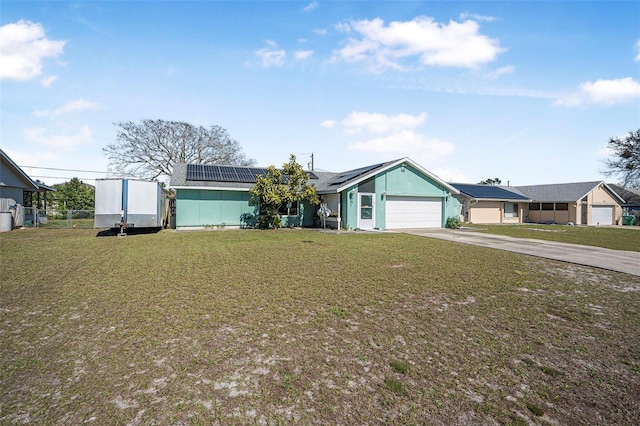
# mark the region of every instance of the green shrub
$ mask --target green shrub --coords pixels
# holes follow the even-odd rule
[[[459,218],[455,217],[449,217],[446,222],[446,227],[452,229],[459,229],[461,225],[461,222]]]

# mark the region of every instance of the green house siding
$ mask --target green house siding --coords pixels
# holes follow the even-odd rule
[[[187,189],[178,189],[176,195],[176,228],[197,227],[221,225],[230,226],[254,226],[259,207],[251,205],[251,197],[248,191],[234,191]],[[298,216],[282,216],[282,226],[314,226],[315,206],[301,201]]]
[[[450,196],[445,199],[445,202],[443,208],[444,209],[443,214],[443,228],[446,224],[446,220],[450,217],[459,218],[461,211],[461,204],[454,196]]]
[[[399,165],[390,169],[383,173],[386,178],[384,182],[385,186],[383,190],[389,195],[416,196],[439,197],[443,197],[449,194],[448,190],[435,182],[412,167]],[[376,192],[379,190],[378,185],[376,185]]]
[[[357,207],[358,185],[355,185],[341,192],[341,219],[342,227],[346,229],[353,229],[357,228]]]
[[[231,191],[188,189],[178,189],[176,195],[176,227],[198,227],[211,225],[240,226],[246,225],[246,217],[256,214],[256,207],[250,204],[250,194],[245,191]]]
[[[459,211],[459,204],[450,194],[449,190],[426,176],[416,169],[409,165],[398,165],[394,167],[376,175],[374,179],[351,187],[341,193],[342,211],[342,221],[343,227],[357,228],[357,207],[358,191],[375,193],[375,227],[379,229],[386,229],[386,196],[401,196],[434,197],[443,199],[442,210],[442,226],[444,227],[447,217],[457,215]]]
[[[281,216],[282,227],[312,227],[314,224],[314,217],[316,209],[314,205],[304,201],[299,203],[299,208],[298,215],[294,216]]]

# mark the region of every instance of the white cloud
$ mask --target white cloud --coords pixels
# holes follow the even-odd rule
[[[303,10],[305,12],[310,12],[317,8],[319,5],[320,4],[316,1],[313,1],[304,7]]]
[[[458,183],[471,182],[471,180],[468,176],[464,174],[464,172],[459,169],[446,167],[447,168],[437,168],[431,171],[439,177],[447,182],[456,182]]]
[[[46,88],[50,87],[57,79],[59,77],[55,76],[47,76],[49,77],[42,78],[40,81],[41,85]]]
[[[635,61],[640,62],[640,39],[636,42],[636,46],[635,47],[637,52],[638,52],[636,56],[635,57]]]
[[[52,162],[58,159],[58,155],[53,152],[48,152],[44,150],[35,150],[27,148],[26,152],[3,148],[6,154],[30,176],[32,175],[31,170],[33,169],[24,167],[25,165],[34,166],[50,167]]]
[[[353,143],[348,145],[348,149],[356,151],[363,151],[381,153],[399,153],[403,155],[409,155],[418,156],[430,160],[437,160],[447,156],[454,152],[454,147],[452,143],[435,138],[429,138],[412,130],[402,130],[382,137],[374,138],[369,140]]]
[[[63,51],[66,41],[47,39],[42,24],[21,20],[19,22],[7,24],[0,27],[0,79],[19,80],[28,80],[38,77],[42,74],[42,63],[45,58],[57,58]]]
[[[319,124],[322,125],[320,126],[327,128],[331,128],[335,127],[336,123],[336,121],[334,120],[325,120]]]
[[[277,49],[277,43],[271,40],[267,40],[266,43],[270,46],[256,51],[255,53],[260,59],[263,67],[280,66],[284,65],[284,60],[286,56],[286,50]]]
[[[564,106],[577,106],[589,104],[612,105],[624,102],[636,98],[640,98],[640,83],[634,80],[630,77],[627,78],[608,80],[601,79],[594,82],[587,82],[580,85],[580,89],[577,92],[571,93],[555,101],[553,105]]]
[[[312,50],[299,50],[295,52],[295,58],[299,60],[307,59],[308,58],[313,55],[314,51]]]
[[[490,79],[497,79],[503,75],[513,73],[515,69],[512,65],[508,65],[508,66],[501,67],[491,71],[485,74],[484,77]]]
[[[416,116],[408,114],[402,113],[395,115],[388,115],[377,113],[360,112],[354,111],[347,116],[342,122],[345,129],[345,133],[352,134],[363,132],[376,133],[385,133],[408,129],[413,129],[419,126],[425,122],[427,118],[426,111]]]
[[[506,50],[499,45],[499,41],[479,33],[479,26],[477,22],[469,20],[463,22],[451,21],[447,24],[442,24],[425,15],[406,22],[393,21],[386,25],[382,19],[351,21],[335,26],[340,31],[357,33],[361,38],[350,37],[344,47],[334,52],[332,61],[358,62],[367,61],[371,71],[380,71],[386,69],[408,70],[420,66],[441,66],[473,68],[495,60],[497,56]]]
[[[338,24],[334,25],[334,27],[337,31],[346,33],[350,33],[351,31],[351,25],[347,22],[339,22]]]
[[[460,14],[460,20],[472,20],[480,22],[492,22],[497,20],[497,18],[492,16],[487,16],[466,12],[464,12]]]
[[[77,100],[72,101],[52,111],[46,110],[34,111],[33,114],[35,116],[57,116],[77,111],[80,111],[88,109],[94,109],[100,106],[98,103],[85,100],[82,98]]]
[[[73,134],[47,134],[47,130],[43,128],[27,128],[23,130],[24,137],[27,142],[33,142],[47,146],[61,148],[69,149],[81,146],[92,144],[92,136],[88,125],[84,125]]]
[[[312,30],[312,32],[318,35],[326,35],[328,34],[328,30],[326,29],[316,29]]]
[[[415,129],[425,122],[428,115],[424,112],[417,115],[403,113],[391,115],[363,112],[352,112],[341,122],[344,127],[344,132],[349,135],[363,133],[377,136],[368,139],[350,143],[347,147],[349,150],[376,153],[398,153],[404,156],[410,156],[428,161],[441,159],[452,153],[455,149],[452,143],[418,133]]]

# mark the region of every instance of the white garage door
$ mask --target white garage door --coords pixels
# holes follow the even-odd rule
[[[386,228],[390,229],[409,228],[433,228],[442,226],[442,198],[388,196],[386,200]]]
[[[609,206],[592,206],[592,216],[591,225],[613,225],[613,207]]]

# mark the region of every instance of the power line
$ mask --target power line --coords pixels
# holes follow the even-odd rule
[[[24,168],[32,168],[45,170],[66,171],[79,172],[94,173],[105,174],[110,172],[102,171],[80,170],[74,169],[52,168],[43,167],[35,166],[19,165],[19,167]]]
[[[98,179],[94,177],[92,178],[81,178],[76,176],[72,177],[58,176],[42,176],[30,175],[31,178],[35,178],[52,179],[73,179],[74,177],[80,180],[95,180]]]

